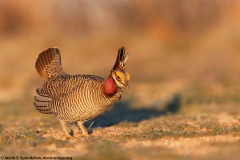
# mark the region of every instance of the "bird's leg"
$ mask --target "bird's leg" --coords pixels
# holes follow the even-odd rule
[[[66,122],[61,120],[60,121],[60,122],[62,126],[63,130],[65,134],[68,139],[73,139],[74,137],[70,135],[68,131],[67,132]]]
[[[81,129],[83,137],[84,136],[88,136],[89,135],[87,129],[84,127],[83,122],[84,121],[77,121],[77,124],[80,129]]]

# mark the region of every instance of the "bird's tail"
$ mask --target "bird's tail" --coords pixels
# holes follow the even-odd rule
[[[50,48],[40,53],[39,56],[36,61],[35,66],[36,69],[42,80],[43,81],[50,78],[64,74],[65,74],[62,68],[61,63],[61,58],[60,51],[57,49],[59,48]]]

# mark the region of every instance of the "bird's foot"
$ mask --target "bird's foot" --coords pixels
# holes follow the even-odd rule
[[[83,134],[80,136],[87,137],[89,135],[87,129],[84,127],[83,122],[84,121],[77,121],[77,125],[79,128],[79,130],[83,131],[81,133]]]

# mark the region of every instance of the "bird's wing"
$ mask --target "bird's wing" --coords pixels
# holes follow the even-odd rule
[[[50,109],[50,105],[52,101],[52,100],[47,93],[43,93],[45,92],[41,89],[43,88],[38,88],[36,91],[36,93],[39,95],[35,96],[34,97],[35,101],[34,104],[37,110],[42,113],[47,114],[51,114],[52,112],[51,107]]]
[[[53,100],[61,98],[65,98],[71,95],[76,94],[76,90],[83,89],[84,91],[84,88],[82,88],[86,85],[90,85],[96,83],[101,83],[105,80],[103,78],[89,75],[63,75],[56,78],[54,78],[48,82],[46,84],[46,89],[48,94]]]
[[[81,118],[85,120],[92,116],[95,116],[91,114],[97,114],[94,112],[96,109],[96,107],[94,107],[99,100],[99,96],[101,91],[100,87],[103,86],[104,79],[99,77],[93,76],[85,76],[81,75],[77,76],[66,75],[53,79],[45,84],[47,86],[45,86],[49,96],[52,98],[52,103],[50,107],[54,114],[55,113],[62,116],[63,119],[73,120],[74,121],[76,117],[76,115],[81,114]],[[101,111],[98,112],[101,113],[105,110],[104,109]],[[106,102],[102,102],[102,104],[104,103]]]
[[[64,75],[52,79],[44,84],[44,88],[50,97],[54,100],[64,97],[66,97],[71,94],[74,93],[77,88],[81,86],[82,82],[81,78],[74,77],[69,75]]]

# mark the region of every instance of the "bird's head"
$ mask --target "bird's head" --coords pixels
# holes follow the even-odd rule
[[[129,87],[128,84],[129,79],[130,81],[130,75],[125,69],[125,65],[128,58],[130,54],[129,52],[125,53],[125,49],[126,48],[122,47],[118,50],[118,55],[115,64],[112,69],[109,78],[105,81],[104,85],[104,89],[107,94],[113,94],[116,92],[123,92],[123,90]]]

